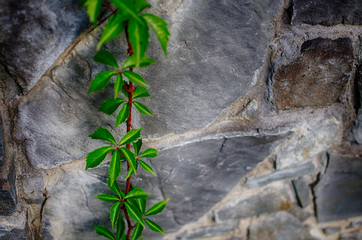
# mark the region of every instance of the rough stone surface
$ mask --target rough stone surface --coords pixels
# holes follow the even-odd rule
[[[23,229],[12,229],[10,230],[6,229],[2,229],[0,226],[0,239],[3,240],[26,240],[26,238],[25,233]]]
[[[7,173],[5,176],[1,176],[0,181],[0,215],[9,215],[15,210],[16,206],[16,202],[15,179],[15,170],[13,165],[7,169]]]
[[[228,223],[226,224],[220,224],[211,226],[207,226],[195,229],[191,231],[190,232],[177,237],[177,240],[186,240],[201,239],[205,239],[216,236],[222,235],[228,233],[232,231],[236,228],[237,224],[235,223]]]
[[[353,49],[350,39],[346,38],[340,38],[335,40],[318,38],[304,42],[301,48],[301,56],[288,65],[279,67],[275,71],[273,89],[274,103],[279,110],[309,107],[323,107],[338,101],[340,97],[344,92],[350,76],[352,73]]]
[[[266,213],[270,213],[282,210],[289,210],[292,206],[290,198],[287,191],[284,189],[269,188],[264,190],[258,194],[235,202],[231,202],[227,204],[219,209],[215,210],[214,214],[217,222],[221,222],[226,221],[232,219],[242,219],[247,218],[253,216],[257,216]]]
[[[288,239],[303,240],[316,240],[309,233],[308,228],[304,227],[302,223],[297,220],[294,216],[289,213],[285,211],[279,211],[281,212],[274,213],[268,216],[265,220],[253,223],[249,229],[250,233],[250,240],[284,240]]]
[[[79,11],[77,8],[77,1],[71,0],[58,1],[46,0],[20,0],[18,1],[4,0],[0,9],[1,36],[0,37],[0,61],[7,66],[8,71],[17,78],[18,84],[26,91],[30,89],[40,78],[44,73],[54,62],[58,57],[80,34],[88,25],[88,20],[85,11]]]
[[[355,239],[359,240],[362,239],[362,231],[355,231],[353,232],[341,234],[339,238],[337,239],[340,240],[357,240]]]
[[[277,153],[276,158],[276,165],[277,169],[281,169],[287,167],[294,166],[303,162],[307,161],[311,158],[315,156],[319,153],[324,151],[332,145],[336,139],[338,134],[339,126],[339,122],[333,118],[331,119],[323,121],[314,126],[307,127],[299,133],[296,138],[292,141],[283,149]]]
[[[264,186],[275,181],[281,180],[289,178],[293,178],[298,177],[309,174],[313,174],[315,170],[314,164],[310,162],[305,164],[293,167],[275,171],[268,174],[257,177],[251,178],[248,179],[246,183],[249,188],[252,188]]]
[[[296,193],[297,198],[299,205],[303,208],[307,207],[310,203],[310,189],[308,184],[304,178],[302,177],[292,181],[294,189]]]
[[[5,148],[4,143],[4,139],[3,124],[1,117],[0,118],[0,167],[1,167],[4,161],[4,150]]]
[[[360,158],[332,153],[330,157],[329,165],[326,173],[316,187],[315,192],[318,220],[320,222],[326,222],[344,219],[362,215],[362,159]]]
[[[304,23],[314,25],[318,24],[330,26],[340,24],[362,24],[362,2],[358,0],[320,0],[316,1],[310,0],[293,0],[294,4],[293,8],[294,12],[292,19],[292,24],[299,24]]]

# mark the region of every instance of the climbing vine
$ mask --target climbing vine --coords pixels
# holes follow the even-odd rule
[[[113,78],[114,80],[114,97],[105,100],[98,109],[105,114],[115,116],[115,128],[124,124],[126,125],[126,133],[118,142],[108,129],[100,127],[88,137],[93,139],[105,141],[107,145],[99,148],[87,154],[86,163],[86,169],[97,167],[110,153],[111,157],[108,176],[108,188],[115,194],[102,194],[94,196],[105,202],[112,203],[110,213],[111,229],[98,225],[94,226],[96,233],[112,240],[132,240],[139,239],[142,235],[143,230],[147,227],[153,231],[164,234],[162,227],[148,217],[163,212],[168,199],[157,203],[146,210],[148,194],[141,189],[131,184],[132,178],[140,167],[151,174],[157,175],[151,166],[146,163],[144,159],[157,157],[158,151],[150,147],[141,152],[142,145],[141,130],[132,128],[132,112],[134,108],[142,114],[152,116],[151,110],[143,104],[135,99],[151,96],[147,89],[149,85],[142,76],[133,70],[150,66],[155,61],[145,55],[149,44],[149,29],[153,29],[167,58],[167,53],[166,49],[170,34],[166,22],[160,17],[142,11],[152,6],[145,0],[110,0],[110,2],[99,0],[80,0],[79,4],[80,8],[86,7],[90,21],[96,25],[103,4],[112,13],[104,28],[97,47],[97,52],[94,57],[94,61],[112,68],[98,73],[91,82],[88,93],[104,90]],[[105,43],[119,36],[126,38],[128,44],[127,57],[121,67],[112,52],[101,48]],[[126,186],[123,190],[116,179],[120,176],[122,163],[127,165]],[[118,114],[114,113],[119,109]]]

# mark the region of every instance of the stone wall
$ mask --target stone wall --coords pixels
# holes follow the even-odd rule
[[[171,36],[167,61],[157,44],[151,45],[149,55],[159,63],[141,71],[151,86],[150,91],[152,96],[144,101],[156,116],[152,117],[135,115],[133,127],[142,127],[146,145],[160,150],[159,157],[149,162],[157,173],[157,177],[140,172],[135,183],[151,194],[151,203],[170,198],[167,208],[157,219],[167,234],[163,239],[173,240],[207,239],[211,240],[362,239],[362,22],[362,2],[358,0],[255,0],[251,1],[187,0],[151,0],[154,7],[151,11],[165,18],[169,25]],[[108,224],[108,206],[92,196],[106,192],[107,162],[97,168],[85,171],[85,154],[100,145],[86,136],[100,126],[113,126],[113,120],[97,112],[101,101],[112,95],[112,90],[86,95],[90,80],[103,68],[92,61],[101,29],[90,26],[85,11],[77,11],[77,1],[26,0],[4,0],[0,12],[0,239],[100,239],[91,227],[95,224]],[[125,42],[113,41],[105,45],[123,57],[126,49]],[[147,240],[162,239],[160,235],[147,231],[143,234]],[[110,15],[103,10],[101,23]],[[125,130],[118,130],[113,134],[122,134]]]

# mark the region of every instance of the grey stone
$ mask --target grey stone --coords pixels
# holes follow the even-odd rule
[[[339,227],[327,227],[329,228],[324,228],[323,231],[325,234],[330,235],[338,232],[342,229]]]
[[[290,210],[292,206],[291,200],[288,193],[286,189],[268,188],[255,195],[247,198],[243,198],[235,202],[231,202],[220,208],[215,210],[214,215],[217,222],[221,222],[226,221],[232,219],[242,219],[267,213],[270,213],[282,210]]]
[[[281,211],[272,214],[268,216],[263,221],[257,221],[253,222],[249,228],[249,240],[284,240],[288,239],[299,240],[316,240],[309,233],[309,229],[299,222],[294,216],[289,213],[285,211]]]
[[[281,169],[302,163],[308,161],[319,153],[326,151],[335,141],[338,135],[339,128],[340,124],[335,118],[331,118],[315,124],[312,126],[308,126],[303,129],[296,138],[292,141],[279,152],[277,153],[276,160],[276,165],[277,169]]]
[[[79,11],[77,7],[77,1],[71,0],[58,1],[44,0],[22,0],[14,1],[6,0],[2,2],[3,7],[0,10],[1,35],[0,38],[0,62],[6,65],[10,73],[16,78],[19,85],[26,91],[33,87],[40,78],[55,61],[66,48],[85,30],[88,25],[88,20],[85,11]]]
[[[0,117],[0,168],[4,162],[4,154],[5,154],[4,150],[5,146],[4,143],[4,139],[3,124],[1,116]]]
[[[5,172],[2,168],[3,171],[0,176],[0,215],[9,215],[15,210],[17,201],[16,195],[15,184],[15,172],[14,165],[12,165],[8,167],[7,168]],[[3,168],[5,167],[4,165]]]
[[[353,231],[355,232],[350,232],[341,234],[339,238],[337,239],[340,240],[358,240],[362,239],[362,231]]]
[[[296,193],[297,198],[299,205],[303,208],[307,207],[310,203],[310,189],[308,184],[304,178],[300,178],[296,180],[294,180],[292,181],[294,189]]]
[[[352,220],[349,227],[352,228],[358,227],[362,227],[362,220]]]
[[[294,178],[299,177],[304,175],[313,174],[315,170],[314,164],[311,162],[309,162],[302,165],[294,166],[296,167],[285,168],[281,170],[277,170],[268,174],[264,175],[258,177],[248,178],[246,183],[249,188],[254,188],[264,186],[269,184],[275,181],[291,178]]]
[[[350,218],[358,216],[362,216],[362,159],[360,158],[346,155],[342,155],[331,153],[330,156],[329,165],[326,173],[315,188],[316,205],[318,220],[320,222],[326,222]]]
[[[316,1],[310,0],[294,0],[294,8],[293,6],[294,14],[292,20],[292,24],[299,24],[303,23],[315,25],[318,24],[330,26],[340,24],[356,24],[354,25],[362,24],[362,5],[361,1],[357,0],[320,0]]]
[[[196,229],[194,229],[182,235],[177,237],[178,240],[184,240],[201,239],[205,239],[216,236],[222,235],[230,232],[234,230],[237,226],[236,222],[230,222],[232,223],[214,225],[201,227]]]
[[[303,43],[301,47],[301,53],[299,57],[289,64],[277,68],[273,77],[273,92],[274,102],[278,110],[301,108],[308,107],[324,107],[339,101],[339,97],[344,93],[347,84],[352,73],[353,51],[351,40],[347,38],[331,39],[316,38]]]
[[[9,230],[1,229],[1,226],[0,228],[0,239],[3,240],[26,240],[25,231],[22,229],[13,229]]]

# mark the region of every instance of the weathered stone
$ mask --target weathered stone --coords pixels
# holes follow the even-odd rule
[[[303,208],[307,207],[310,203],[310,191],[309,186],[305,179],[301,177],[301,178],[292,181],[293,185],[297,198],[298,202],[302,208]]]
[[[235,202],[231,202],[220,208],[215,210],[214,214],[216,222],[221,222],[226,221],[232,219],[241,219],[259,215],[267,213],[270,213],[282,210],[287,210],[291,209],[292,205],[289,195],[286,189],[269,188],[264,190],[256,195],[246,198],[241,199]]]
[[[5,229],[2,229],[0,225],[0,239],[3,240],[26,240],[25,231],[21,229],[13,229],[9,230]]]
[[[350,218],[358,216],[362,216],[362,160],[361,158],[345,155],[339,155],[331,152],[330,156],[329,165],[326,173],[316,187],[314,191],[315,192],[318,221],[321,222],[326,222]]]
[[[320,0],[316,1],[310,0],[293,0],[294,4],[293,8],[294,12],[292,20],[292,24],[299,24],[303,23],[315,25],[318,24],[330,26],[340,24],[362,24],[362,5],[361,1],[357,0]]]
[[[5,175],[4,176],[0,176],[0,215],[10,215],[15,209],[17,200],[16,200],[15,179],[15,170],[13,165],[9,166],[11,167],[7,167],[6,171],[4,171]]]
[[[0,37],[0,62],[6,64],[10,73],[17,78],[18,83],[26,91],[33,87],[34,85],[65,49],[85,30],[88,25],[88,20],[85,11],[78,10],[76,1],[72,0],[57,1],[45,0],[24,0],[14,1],[6,0],[2,2],[3,7],[0,10],[1,36]]]
[[[362,231],[353,231],[355,232],[350,232],[341,234],[339,238],[337,239],[340,240],[357,240],[362,239]]]
[[[261,221],[256,221],[252,223],[249,229],[249,233],[250,237],[247,239],[254,240],[271,240],[269,239],[278,240],[284,240],[288,239],[299,240],[316,240],[309,233],[308,228],[302,225],[294,216],[289,213],[285,211],[279,211],[281,212],[274,213],[270,215],[265,219]]]
[[[250,178],[248,178],[246,183],[249,188],[254,188],[264,186],[269,184],[275,181],[291,178],[294,178],[309,174],[313,174],[315,170],[314,164],[310,162],[305,164],[293,167],[287,168],[285,168],[281,170],[277,170],[268,174],[256,177]]]
[[[325,234],[330,235],[338,232],[342,229],[339,227],[331,227],[327,228],[324,228],[323,231]]]
[[[3,124],[1,117],[0,115],[0,167],[1,167],[4,161],[4,139]]]
[[[336,119],[332,118],[332,119],[322,121],[312,126],[305,127],[294,140],[289,143],[284,149],[277,153],[276,158],[276,165],[277,169],[281,169],[287,167],[294,166],[303,162],[309,161],[313,157],[318,155],[316,154],[326,151],[335,141],[338,135],[339,127],[340,123]]]
[[[209,226],[206,226],[191,230],[191,231],[177,237],[177,240],[184,240],[201,239],[205,239],[216,236],[222,235],[230,232],[234,230],[237,226],[236,222],[230,222],[226,224],[221,224]]]
[[[141,187],[152,196],[149,200],[149,208],[153,204],[166,198],[170,199],[165,210],[161,215],[152,218],[162,226],[166,233],[175,232],[182,226],[198,219],[208,211],[228,193],[240,180],[248,172],[273,151],[272,144],[288,135],[284,135],[251,137],[249,136],[224,139],[213,139],[196,142],[159,151],[159,156],[149,163],[157,173],[157,177],[140,170],[132,183],[136,186]],[[43,216],[43,236],[48,238],[62,236],[62,239],[90,239],[93,235],[92,224],[99,223],[104,224],[109,223],[106,206],[91,196],[107,192],[106,185],[108,172],[107,163],[86,172],[68,170],[58,181],[54,186],[47,186],[47,198],[44,205]],[[145,231],[145,239],[160,239],[160,234]],[[122,186],[126,172],[124,168],[119,179]],[[63,232],[57,229],[68,229]],[[71,207],[68,202],[72,202]],[[76,211],[77,215],[72,214]]]
[[[349,79],[352,73],[353,51],[352,45],[350,39],[346,38],[340,38],[335,40],[318,38],[304,42],[301,48],[301,56],[288,65],[279,67],[275,71],[273,89],[274,102],[277,108],[281,110],[286,109],[291,109],[309,107],[323,107],[338,102],[339,98],[344,92]]]

